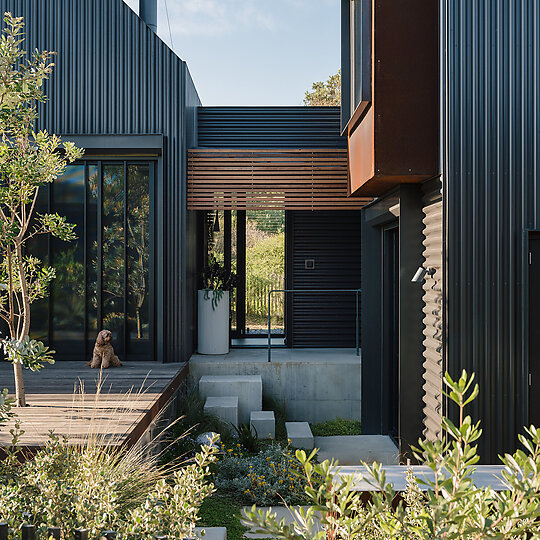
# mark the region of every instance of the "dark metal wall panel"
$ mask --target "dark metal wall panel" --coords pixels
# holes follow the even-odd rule
[[[294,106],[292,107],[201,107],[198,111],[198,147],[205,148],[345,148],[348,140],[340,135],[340,107],[316,107]]]
[[[158,333],[158,349],[165,361],[186,360],[192,350],[191,339],[189,343],[183,330],[192,323],[185,318],[193,316],[192,311],[186,311],[181,289],[187,266],[183,256],[186,227],[185,180],[185,137],[193,128],[194,122],[187,124],[183,112],[185,99],[192,107],[200,104],[191,82],[185,86],[186,66],[146,25],[122,0],[0,0],[0,10],[25,17],[28,37],[27,50],[35,48],[56,51],[54,72],[46,88],[50,101],[41,107],[40,125],[52,132],[66,134],[162,134],[166,143],[160,169],[160,186],[158,190],[157,233],[162,245],[158,247],[158,258],[162,265],[158,272]]]
[[[540,93],[540,8],[537,0],[440,0],[441,54],[441,107],[444,192],[447,216],[447,249],[448,369],[456,377],[462,368],[476,373],[481,392],[471,411],[474,417],[481,419],[484,431],[480,450],[483,462],[496,462],[498,453],[513,450],[517,444],[517,434],[527,422],[528,389],[526,276],[527,270],[526,229],[540,229],[540,147],[540,110],[538,100]]]
[[[360,289],[360,247],[361,240],[360,211],[291,211],[287,213],[286,233],[289,258],[288,262],[287,289]],[[295,347],[355,347],[355,295],[349,292],[324,294],[310,293],[298,293],[289,298],[288,323],[288,345]],[[314,269],[306,269],[306,260],[314,260]]]
[[[431,267],[436,269],[434,276],[427,276],[423,283],[423,393],[424,437],[432,441],[440,438],[443,409],[442,379],[443,375],[443,281],[442,265],[443,209],[441,186],[440,180],[436,179],[424,185],[423,208],[423,246],[424,268]]]

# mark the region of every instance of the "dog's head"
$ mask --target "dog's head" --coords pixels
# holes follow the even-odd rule
[[[111,331],[107,330],[101,330],[103,331],[99,332],[96,340],[96,344],[101,346],[105,345],[110,342],[112,338],[112,334]]]

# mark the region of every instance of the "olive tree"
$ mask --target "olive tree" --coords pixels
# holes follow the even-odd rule
[[[0,318],[4,321],[8,335],[2,338],[2,346],[7,357],[14,367],[17,406],[26,406],[22,367],[37,370],[46,362],[52,363],[53,351],[29,337],[32,302],[48,295],[48,285],[55,276],[54,270],[32,255],[29,241],[36,236],[50,234],[67,241],[75,238],[74,227],[58,214],[41,214],[35,211],[40,187],[52,182],[64,172],[66,165],[82,155],[82,151],[69,142],[62,144],[57,136],[36,129],[39,103],[45,102],[44,83],[51,73],[53,53],[45,51],[28,54],[23,50],[24,36],[24,20],[6,13],[4,17],[5,26],[2,32],[0,44],[0,305]]]

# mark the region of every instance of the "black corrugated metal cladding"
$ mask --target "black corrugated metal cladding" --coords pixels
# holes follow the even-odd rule
[[[200,102],[185,65],[137,16],[122,0],[0,0],[0,9],[25,18],[28,41],[26,48],[56,51],[55,69],[46,89],[50,101],[42,107],[40,125],[52,132],[67,134],[163,134],[165,138],[163,163],[164,181],[162,200],[158,200],[157,219],[163,222],[164,246],[163,275],[158,278],[163,295],[163,309],[158,319],[164,326],[158,349],[162,348],[162,357],[167,361],[183,361],[191,354],[193,339],[183,331],[193,323],[186,319],[193,316],[190,306],[193,290],[188,289],[188,280],[184,279],[188,262],[186,242],[186,228],[190,222],[185,203],[185,151],[188,132],[194,128],[193,112]]]
[[[309,148],[345,148],[348,140],[340,135],[340,107],[320,107],[292,106],[290,107],[201,107],[198,112],[198,147],[205,148],[292,148],[298,147]]]
[[[483,462],[497,462],[497,453],[514,449],[517,444],[517,434],[527,422],[527,312],[526,291],[527,259],[525,229],[540,229],[539,149],[540,115],[540,5],[538,0],[441,0],[441,56],[442,156],[447,224],[447,250],[448,370],[457,377],[462,367],[477,375],[481,393],[473,408],[474,417],[481,418],[484,429],[483,443],[480,448]]]

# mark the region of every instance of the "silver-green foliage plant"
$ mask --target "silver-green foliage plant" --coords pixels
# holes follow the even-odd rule
[[[206,481],[209,474],[209,464],[215,460],[216,449],[204,446],[191,462],[172,469],[158,465],[158,456],[144,447],[135,447],[129,450],[108,447],[92,442],[82,445],[71,445],[69,440],[51,436],[50,442],[31,459],[21,464],[13,451],[0,464],[0,520],[9,523],[12,538],[19,537],[21,524],[32,523],[44,539],[48,527],[60,527],[63,538],[73,538],[75,529],[88,528],[90,538],[100,538],[105,530],[116,530],[118,538],[150,539],[155,535],[181,539],[192,536],[198,518],[197,514],[202,501],[215,490],[213,485]]]
[[[24,49],[24,20],[6,13],[4,19],[5,24],[0,41],[0,315],[9,330],[9,337],[1,343],[14,368],[17,407],[26,405],[22,371],[22,367],[38,370],[44,361],[52,363],[52,352],[41,344],[29,339],[30,321],[30,307],[33,302],[47,295],[49,282],[56,276],[54,270],[32,255],[29,241],[36,236],[49,234],[66,241],[75,239],[74,226],[57,214],[39,214],[35,209],[41,187],[52,182],[64,172],[66,165],[82,155],[82,151],[69,142],[63,142],[63,152],[60,152],[60,138],[36,129],[38,104],[46,101],[43,86],[53,69],[52,52],[36,51],[28,55]]]
[[[310,508],[296,511],[296,524],[290,525],[276,519],[270,512],[265,513],[253,507],[246,515],[247,522],[277,539],[453,539],[511,539],[540,538],[540,432],[533,425],[519,438],[524,449],[500,458],[505,467],[501,475],[507,489],[500,491],[475,485],[473,474],[479,460],[476,443],[481,436],[481,428],[465,412],[466,407],[478,394],[478,385],[473,385],[474,375],[469,377],[465,371],[456,382],[447,373],[443,379],[448,391],[446,395],[458,408],[458,424],[446,417],[443,421],[444,439],[436,442],[421,441],[414,451],[418,460],[432,471],[432,479],[417,479],[409,472],[408,487],[403,500],[398,502],[392,485],[387,482],[383,468],[379,465],[367,466],[366,479],[375,487],[370,502],[363,502],[360,493],[355,491],[353,478],[337,475],[336,463],[326,461],[320,464],[314,463],[315,452],[308,456],[302,450],[296,453],[302,466]],[[318,485],[313,481],[314,474],[325,479]]]

